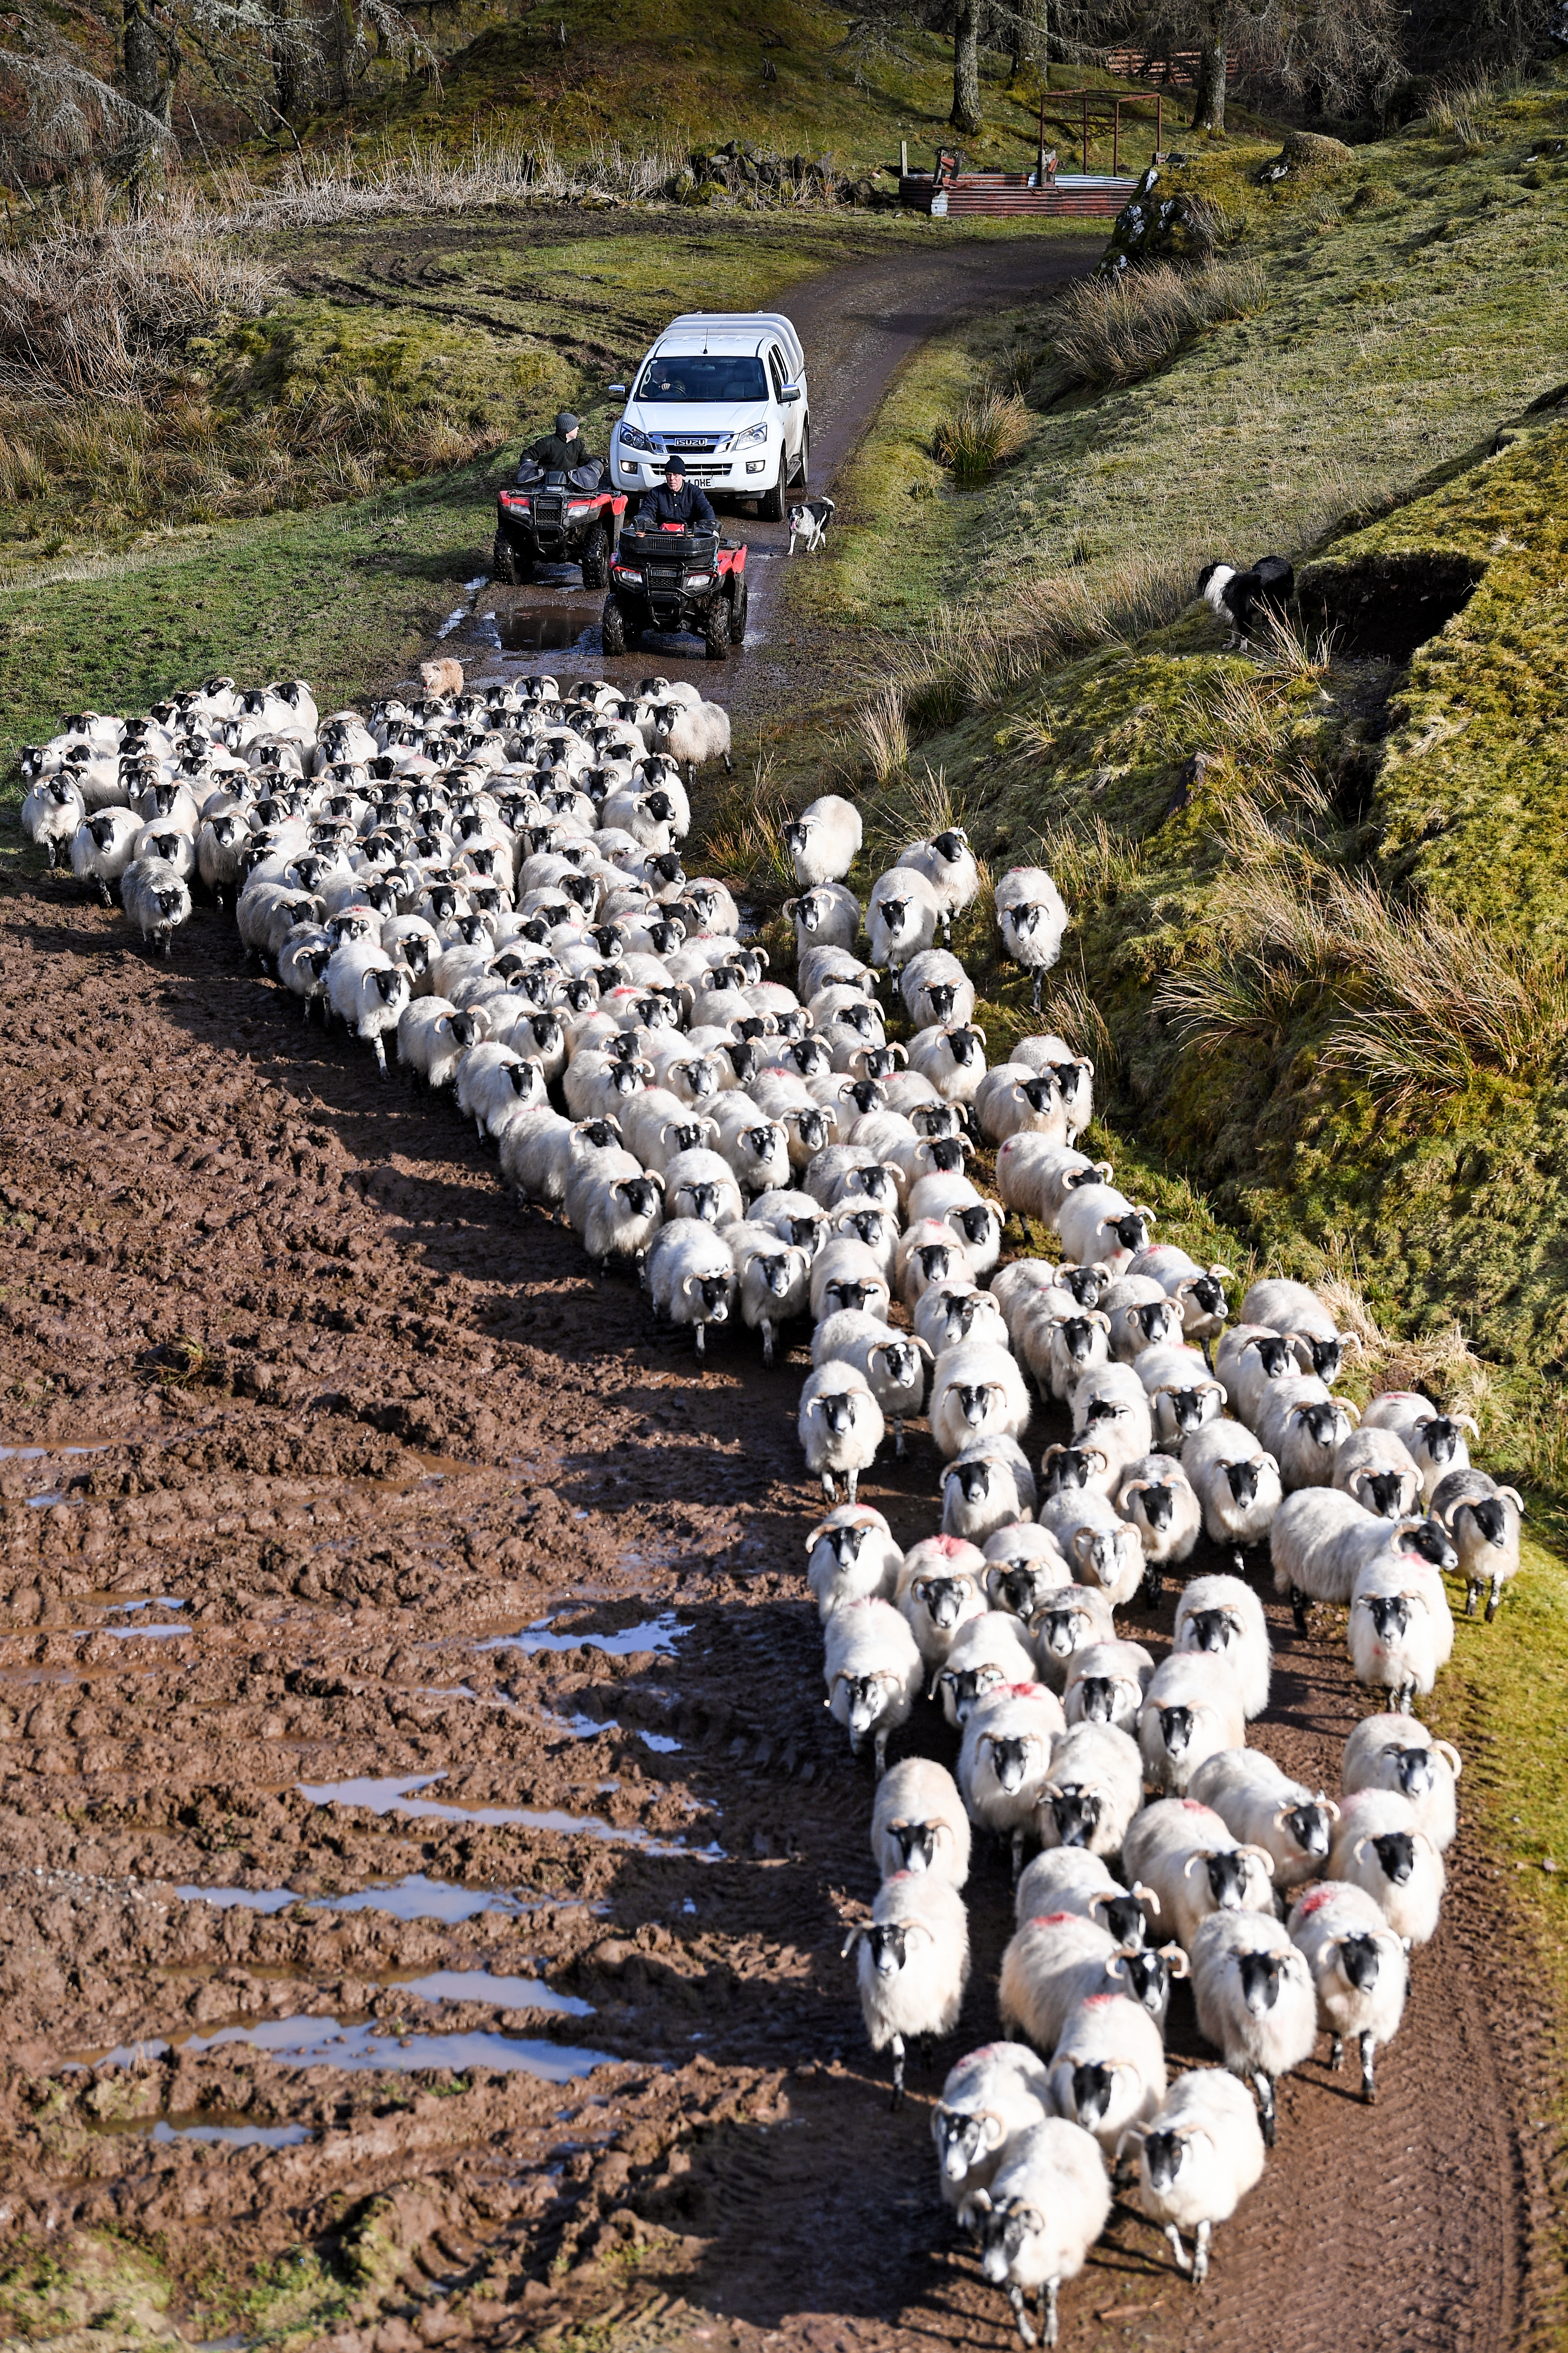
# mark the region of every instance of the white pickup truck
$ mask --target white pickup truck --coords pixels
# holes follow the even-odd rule
[[[689,480],[714,494],[756,501],[763,520],[783,521],[787,493],[808,483],[810,441],[809,409],[804,351],[792,322],[781,313],[693,313],[676,318],[654,343],[637,372],[625,410],[611,437],[611,476],[616,490],[637,495],[663,480],[668,455],[679,450]],[[627,393],[626,385],[611,385],[612,393]]]

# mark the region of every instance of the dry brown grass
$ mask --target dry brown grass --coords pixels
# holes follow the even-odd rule
[[[994,385],[972,394],[956,411],[940,422],[933,436],[932,453],[938,463],[951,470],[960,488],[978,488],[985,482],[995,467],[1019,453],[1028,439],[1034,420],[1019,391]]]
[[[639,202],[661,195],[686,164],[688,142],[671,139],[644,149],[624,149],[618,142],[602,142],[568,164],[547,142],[534,146],[476,133],[468,153],[453,155],[433,142],[416,142],[402,153],[363,165],[350,153],[294,158],[279,179],[263,185],[237,165],[219,174],[216,185],[226,226],[315,227],[391,213],[462,213],[503,204]]]
[[[1263,311],[1268,299],[1268,282],[1261,263],[1250,259],[1211,259],[1188,269],[1163,264],[1125,271],[1113,280],[1087,280],[1073,287],[1052,306],[1051,342],[1059,362],[1076,376],[1093,385],[1128,385],[1150,375],[1194,333]]]

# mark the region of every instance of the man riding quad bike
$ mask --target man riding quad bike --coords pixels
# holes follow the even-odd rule
[[[623,532],[611,567],[609,590],[602,617],[602,645],[605,656],[619,656],[648,631],[658,634],[693,632],[704,638],[708,658],[721,659],[744,641],[747,625],[746,547],[721,544],[713,511],[700,486],[686,484],[682,459],[671,453],[665,482],[646,494],[637,506],[635,526]]]
[[[531,580],[538,564],[580,563],[584,588],[598,589],[607,583],[613,534],[627,501],[609,486],[608,461],[591,455],[582,445],[578,418],[564,410],[557,416],[554,433],[534,441],[523,453],[513,487],[499,494],[491,572],[498,582],[507,586]]]

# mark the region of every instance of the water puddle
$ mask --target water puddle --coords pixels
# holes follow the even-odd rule
[[[184,1609],[191,1605],[184,1599],[164,1594],[124,1597],[108,1591],[92,1593],[83,1598],[83,1606],[100,1609],[109,1611],[132,1611],[158,1606]]]
[[[240,2123],[182,2122],[161,2116],[150,2124],[146,2119],[94,2123],[88,2128],[97,2134],[118,2138],[142,2138],[158,2146],[173,2146],[186,2142],[243,2148],[260,2147],[274,2150],[303,2145],[313,2137],[311,2128],[300,2123],[272,2126]]]
[[[496,1975],[481,1970],[444,1969],[412,1977],[397,1973],[374,1982],[404,1989],[428,2000],[485,2000],[502,2010],[541,2010],[563,2016],[585,2017],[594,2015],[594,2005],[582,1999],[560,1992],[541,1979]]]
[[[351,2072],[462,2071],[482,2067],[506,2072],[524,2072],[552,2083],[573,2080],[601,2065],[618,2063],[612,2053],[489,2031],[395,2036],[373,2021],[352,2025],[332,2018],[295,2017],[222,2029],[208,2036],[190,2035],[169,2042],[156,2037],[100,2052],[72,2054],[64,2063],[68,2068],[131,2065],[162,2057],[171,2050],[197,2056],[226,2044],[242,2043],[266,2052],[286,2066],[329,2066]]]
[[[209,1888],[192,1884],[179,1886],[175,1893],[185,1902],[202,1901],[221,1908],[239,1907],[270,1915],[296,1905],[339,1914],[375,1910],[407,1922],[431,1920],[456,1926],[490,1909],[520,1918],[542,1908],[576,1908],[579,1898],[522,1898],[505,1889],[479,1890],[437,1881],[418,1873],[384,1885],[374,1885],[341,1895],[301,1894],[287,1889]]]
[[[85,1639],[91,1636],[105,1636],[115,1639],[163,1639],[192,1635],[195,1630],[189,1624],[177,1621],[151,1624],[103,1625],[92,1628],[68,1630],[74,1639]]]
[[[601,610],[599,605],[571,605],[552,607],[513,607],[495,616],[496,634],[500,647],[510,652],[580,651],[585,655],[598,648]]]
[[[640,1651],[670,1654],[679,1640],[693,1630],[669,1612],[611,1634],[586,1631],[553,1632],[553,1613],[510,1635],[500,1635],[476,1643],[478,1651],[519,1650],[529,1655],[585,1648],[596,1649],[612,1655],[629,1655]]]
[[[296,1784],[299,1792],[314,1804],[359,1806],[378,1815],[388,1813],[485,1827],[521,1827],[568,1835],[587,1835],[609,1841],[626,1843],[652,1857],[722,1860],[722,1852],[715,1843],[703,1850],[661,1841],[638,1826],[615,1826],[597,1817],[574,1815],[562,1810],[508,1808],[465,1809],[423,1799],[412,1793],[447,1778],[442,1773],[397,1778],[362,1778],[321,1785]]]

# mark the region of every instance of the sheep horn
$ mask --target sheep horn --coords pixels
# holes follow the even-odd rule
[[[1255,1843],[1246,1843],[1237,1849],[1237,1853],[1257,1856],[1268,1875],[1272,1878],[1275,1874],[1275,1860],[1266,1848]]]
[[[1510,1486],[1504,1486],[1496,1490],[1499,1497],[1511,1502],[1521,1520],[1526,1516],[1521,1496],[1518,1490]]]
[[[1120,1500],[1124,1503],[1127,1498],[1140,1492],[1146,1492],[1152,1482],[1145,1480],[1129,1481],[1122,1488]]]
[[[1162,1958],[1165,1959],[1170,1974],[1175,1978],[1187,1978],[1191,1973],[1190,1960],[1184,1950],[1177,1944],[1170,1943],[1159,1948]]]
[[[1146,1887],[1140,1882],[1134,1883],[1130,1892],[1135,1898],[1145,1905],[1158,1916],[1161,1910],[1161,1903],[1157,1893],[1153,1890]]]
[[[1333,1801],[1328,1800],[1325,1794],[1321,1791],[1316,1801],[1329,1816],[1331,1820],[1337,1822],[1342,1819],[1342,1809]]]
[[[1463,1767],[1459,1752],[1447,1741],[1436,1740],[1431,1743],[1433,1749],[1445,1757],[1457,1779],[1461,1775]]]
[[[1096,1324],[1109,1333],[1110,1328],[1110,1318],[1098,1309],[1089,1311],[1085,1320],[1092,1324]]]
[[[1479,1434],[1478,1422],[1468,1414],[1457,1414],[1449,1417],[1457,1426],[1467,1429],[1479,1439]]]
[[[1348,1333],[1341,1335],[1342,1345],[1345,1348],[1353,1347],[1358,1354],[1364,1353],[1360,1336],[1352,1333]]]
[[[1352,1860],[1359,1865],[1363,1853],[1372,1841],[1367,1837],[1363,1836],[1353,1841],[1352,1851]]]
[[[1120,1978],[1126,1973],[1121,1966],[1122,1949],[1119,1949],[1105,1959],[1104,1967],[1106,1975],[1114,1978]]]
[[[856,1926],[850,1929],[841,1948],[840,1959],[847,1958],[856,1945],[866,1933],[863,1926]]]
[[[1359,1425],[1361,1419],[1361,1409],[1349,1399],[1339,1398],[1332,1401],[1342,1409],[1353,1424]]]
[[[1211,1859],[1211,1852],[1205,1850],[1195,1852],[1188,1857],[1183,1872],[1184,1879],[1189,1877],[1195,1867],[1201,1863],[1206,1866],[1207,1862]]]

